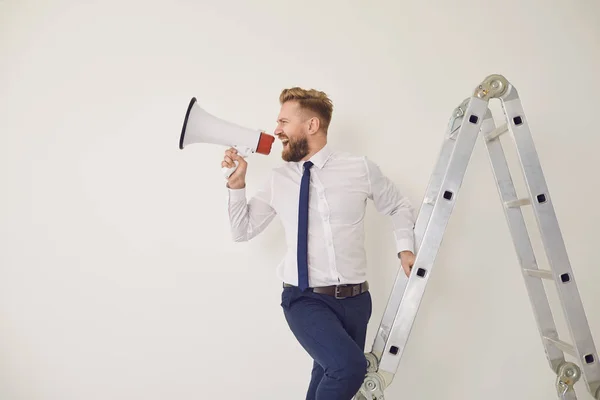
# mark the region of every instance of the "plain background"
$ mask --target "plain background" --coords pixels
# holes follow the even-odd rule
[[[600,223],[598,169],[600,90],[600,5],[594,0],[532,1],[261,1],[28,1],[4,0],[0,2],[0,186],[0,399],[9,400],[303,399],[312,363],[290,333],[280,309],[281,285],[274,270],[284,253],[281,223],[276,219],[262,235],[247,243],[232,243],[226,213],[226,191],[219,166],[225,147],[208,144],[178,150],[179,133],[188,101],[193,95],[209,113],[248,127],[274,131],[280,89],[297,85],[326,91],[336,105],[329,138],[331,146],[373,158],[418,209],[452,111],[490,73],[504,74],[519,90],[547,180],[593,334],[600,346],[600,308],[597,228]],[[404,357],[385,399],[555,399],[555,376],[547,365],[483,143],[478,141]],[[369,203],[366,223],[369,270],[374,306],[367,345],[369,349],[398,269],[390,222]],[[270,156],[253,155],[249,158],[248,195],[252,194],[270,168],[281,163],[279,141]],[[548,286],[554,310],[559,310],[555,290]],[[581,400],[592,397],[579,390]]]

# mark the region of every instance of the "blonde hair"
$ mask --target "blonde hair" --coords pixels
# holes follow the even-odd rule
[[[326,134],[332,117],[333,107],[332,102],[324,92],[312,89],[308,90],[297,87],[293,87],[291,88],[285,89],[281,92],[279,100],[281,105],[289,101],[297,101],[301,109],[312,111],[320,117],[320,125]]]

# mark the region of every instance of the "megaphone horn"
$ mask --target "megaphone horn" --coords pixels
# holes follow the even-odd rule
[[[219,118],[212,115],[207,112],[199,106],[195,97],[193,97],[188,106],[183,124],[179,141],[179,148],[184,149],[187,145],[195,143],[209,143],[222,145],[236,148],[240,156],[245,157],[252,153],[257,153],[265,155],[270,154],[275,137],[260,130],[253,130]],[[223,167],[223,172],[226,178],[230,176],[238,166],[238,161],[234,167],[230,168]]]

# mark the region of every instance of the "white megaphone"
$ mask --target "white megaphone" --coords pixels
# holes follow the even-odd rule
[[[193,143],[209,143],[222,145],[236,148],[240,156],[245,157],[252,153],[256,153],[269,155],[273,144],[275,137],[260,130],[252,130],[218,118],[208,113],[199,106],[195,97],[190,102],[185,117],[179,141],[179,148],[182,149],[186,146]],[[222,167],[226,179],[233,173],[239,164],[236,160],[233,168]]]

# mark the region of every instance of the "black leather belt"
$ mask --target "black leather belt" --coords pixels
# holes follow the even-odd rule
[[[309,288],[308,290],[316,293],[328,295],[336,298],[337,299],[341,299],[349,297],[353,297],[368,291],[369,290],[369,286],[367,281],[359,284],[354,284],[334,285],[330,286]],[[293,287],[295,286],[285,283],[282,285],[285,287]]]

